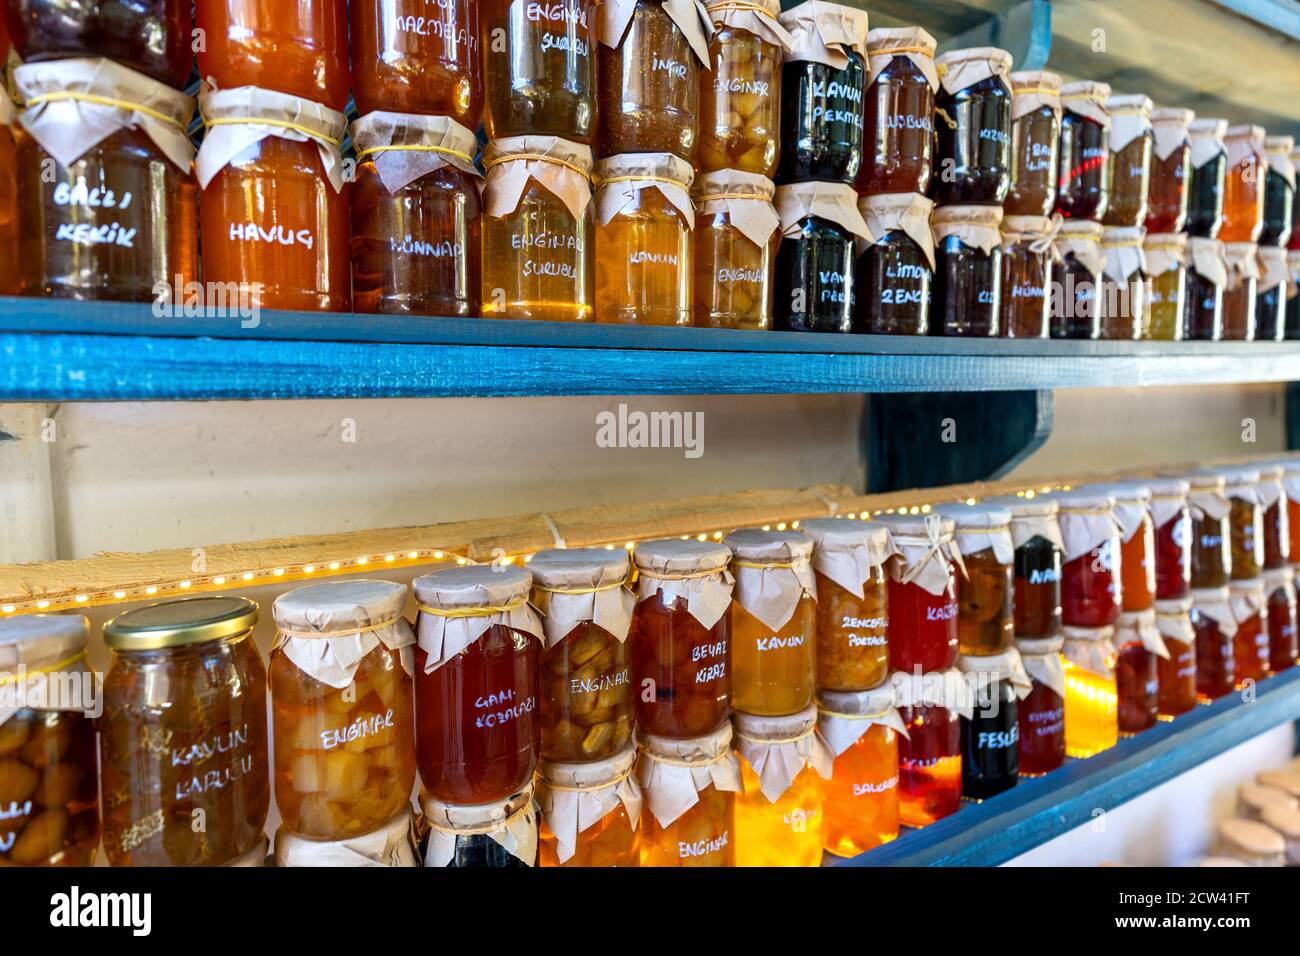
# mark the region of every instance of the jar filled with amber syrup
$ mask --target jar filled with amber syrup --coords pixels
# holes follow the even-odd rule
[[[1226,154],[1226,174],[1223,195],[1223,222],[1217,238],[1226,243],[1257,243],[1262,232],[1268,167],[1265,145],[1266,133],[1262,127],[1246,124],[1227,128],[1223,138]]]
[[[1057,192],[1057,170],[1062,111],[1060,92],[1062,81],[1059,75],[1044,71],[1018,71],[1009,75],[1013,92],[1012,113],[1012,153],[1013,161],[1010,187],[1004,206],[1006,217],[1048,217],[1054,211]]]
[[[1060,768],[1065,761],[1065,709],[1066,681],[1062,651],[1064,642],[1062,634],[1044,637],[1018,637],[1015,644],[1023,665],[1032,683],[1030,691],[1018,702],[1019,756],[1019,774],[1026,777],[1042,776]]]
[[[860,242],[860,251],[855,263],[856,293],[854,331],[878,334],[928,335],[935,260],[933,233],[930,224],[934,204],[923,195],[912,193],[869,194],[859,200],[859,208],[874,242]]]
[[[1197,693],[1199,702],[1206,703],[1233,693],[1237,681],[1236,636],[1237,624],[1229,587],[1194,588],[1192,592],[1193,604],[1190,616],[1195,635]]]
[[[1002,336],[1010,338],[1048,338],[1051,330],[1051,288],[1053,261],[1053,249],[1057,220],[1039,216],[1008,216],[1001,225],[1002,247],[1001,299],[1000,323]]]
[[[26,672],[27,682],[9,681],[0,711],[0,866],[84,867],[93,865],[99,844],[100,828],[98,800],[97,737],[93,714],[95,675],[85,665],[89,623],[83,616],[34,614],[9,617],[0,622],[0,672],[7,676]]]
[[[950,50],[936,59],[941,84],[936,99],[936,173],[930,193],[939,206],[985,205],[1000,206],[1009,194],[1014,162],[1012,139],[1013,94],[1010,77],[1014,58],[1007,51],[991,47]]]
[[[17,220],[18,200],[17,175],[9,175],[0,182],[0,295],[15,295],[18,289],[20,263]],[[16,170],[16,112],[12,101],[6,93],[0,96],[0,168]],[[0,51],[4,50],[4,44],[0,42]],[[0,25],[4,18],[0,15]]]
[[[1264,498],[1259,487],[1260,473],[1258,467],[1226,467],[1206,470],[1225,478],[1224,492],[1229,502],[1228,521],[1231,551],[1230,574],[1232,581],[1255,579],[1263,570],[1265,557],[1264,526]]]
[[[1247,580],[1233,581],[1229,588],[1229,599],[1237,629],[1233,637],[1235,666],[1235,689],[1240,690],[1271,675],[1271,655],[1268,617],[1269,603],[1263,576]]]
[[[1119,731],[1124,734],[1134,734],[1151,728],[1157,722],[1159,711],[1159,662],[1172,656],[1156,624],[1156,612],[1153,606],[1149,610],[1124,612],[1116,626],[1114,640],[1117,650],[1116,671]]]
[[[776,188],[770,179],[733,169],[701,174],[695,181],[696,225],[692,234],[693,266],[694,325],[701,327],[764,331],[773,328],[775,262],[780,239],[780,219],[773,204]]]
[[[934,55],[937,40],[920,27],[872,28],[867,39],[869,78],[864,100],[863,157],[857,183],[858,191],[865,196],[885,194],[927,194],[933,174],[935,96],[940,84]]]
[[[1014,637],[1014,548],[1010,531],[1011,515],[1006,509],[993,505],[950,504],[938,506],[934,511],[955,521],[955,542],[962,555],[962,572],[958,577],[959,616],[958,625],[960,654],[967,656],[985,656],[999,654],[1011,648]]]
[[[1263,225],[1258,241],[1261,246],[1286,247],[1290,241],[1295,213],[1296,167],[1292,156],[1295,151],[1295,138],[1290,136],[1267,136],[1264,143],[1265,158],[1268,168],[1265,189]]]
[[[1228,164],[1225,136],[1228,129],[1228,121],[1214,118],[1201,118],[1193,120],[1189,126],[1190,157],[1192,169],[1189,190],[1189,204],[1186,231],[1191,237],[1218,239],[1224,217],[1224,196]]]
[[[1105,104],[1112,121],[1109,143],[1109,199],[1103,221],[1108,227],[1135,228],[1144,226],[1147,213],[1152,167],[1154,131],[1150,116],[1155,105],[1144,95],[1112,95]]]
[[[1149,280],[1144,250],[1143,229],[1139,227],[1106,227],[1103,234],[1102,246],[1105,258],[1101,288],[1100,309],[1100,338],[1110,340],[1134,340],[1148,337],[1149,316],[1147,303]]]
[[[534,795],[534,784],[530,782],[510,796],[497,800],[469,805],[448,804],[423,793],[421,798],[422,822],[428,833],[423,862],[426,868],[518,869],[537,866],[539,859],[539,811]]]
[[[1222,293],[1222,339],[1226,341],[1254,341],[1256,336],[1256,294],[1260,277],[1258,246],[1252,242],[1225,242],[1224,247],[1227,269],[1227,281]]]
[[[271,792],[267,747],[266,670],[251,635],[258,616],[258,605],[244,598],[214,595],[148,605],[119,615],[105,626],[104,639],[114,656],[104,682],[100,764],[105,853],[112,866],[218,866],[233,861],[263,843]]]
[[[1107,84],[1087,81],[1065,84],[1060,91],[1063,111],[1058,170],[1058,193],[1055,211],[1065,218],[1101,222],[1109,207],[1110,169],[1110,140],[1112,121],[1106,105],[1112,92]]]
[[[1189,128],[1195,117],[1193,111],[1177,108],[1162,108],[1151,111],[1152,139],[1151,175],[1147,196],[1147,209],[1144,225],[1149,234],[1180,234],[1187,224],[1189,208],[1189,195],[1192,176],[1192,150]]]
[[[1105,229],[1100,223],[1085,219],[1068,219],[1060,224],[1055,244],[1051,329],[1053,338],[1072,339],[1097,339],[1101,336],[1102,306],[1102,283],[1106,262],[1106,253],[1101,244]]]
[[[1142,337],[1160,341],[1181,341],[1184,332],[1183,321],[1186,298],[1188,237],[1182,233],[1148,233],[1143,242],[1143,248],[1149,279],[1147,286],[1147,320]]]
[[[1187,243],[1187,263],[1183,329],[1183,338],[1192,340],[1219,341],[1223,334],[1223,310],[1225,291],[1228,281],[1228,268],[1224,244],[1217,240],[1192,236]]]
[[[962,791],[965,798],[976,800],[988,799],[1015,786],[1019,775],[1019,705],[1033,691],[1033,682],[1025,669],[1017,649],[1010,647],[994,655],[970,656],[963,654],[959,659],[959,668],[964,678],[971,683],[975,698],[970,715],[961,719],[962,762]]]
[[[1260,341],[1282,341],[1285,337],[1286,306],[1292,280],[1289,269],[1287,250],[1281,247],[1260,245],[1258,249],[1258,269],[1260,276],[1257,283],[1254,307],[1255,315],[1255,340]]]
[[[1267,613],[1271,671],[1277,673],[1295,666],[1300,659],[1300,633],[1297,629],[1297,601],[1294,570],[1289,566],[1264,571],[1264,579],[1268,602]]]
[[[1077,759],[1088,758],[1114,746],[1118,740],[1117,650],[1114,644],[1114,627],[1098,628],[1074,627],[1067,625],[1064,629],[1063,657],[1066,684],[1065,705],[1065,736],[1067,756]]]
[[[560,762],[543,759],[539,765],[536,783],[536,794],[541,812],[540,843],[540,865],[544,867],[571,867],[594,868],[640,866],[642,830],[639,825],[643,801],[640,787],[633,773],[637,753],[635,744],[630,741],[610,756],[587,762]]]
[[[962,556],[954,540],[955,524],[952,518],[932,513],[918,516],[886,515],[877,517],[880,523],[889,529],[897,552],[888,560],[888,639],[891,669],[909,674],[945,671],[955,666],[959,645],[958,620],[959,614],[958,585]]]
[[[893,687],[885,682],[876,688],[858,692],[818,691],[818,732],[833,756],[830,780],[823,781],[823,847],[828,853],[849,858],[893,841],[899,834],[899,740],[905,729],[894,702]]]
[[[932,221],[936,254],[934,293],[930,324],[932,335],[985,338],[998,336],[1002,299],[1001,208],[993,205],[954,205],[936,208]]]
[[[1124,613],[1150,610],[1157,595],[1156,564],[1156,531],[1151,511],[1152,491],[1147,483],[1139,481],[1113,483],[1084,486],[1080,491],[1110,496],[1114,505],[1113,514],[1120,531],[1122,606]]]
[[[1059,506],[1058,518],[1064,547],[1064,563],[1062,569],[1062,615],[1065,626],[1096,629],[1113,625],[1117,620],[1123,604],[1122,553],[1123,529],[1116,518],[1114,500],[1109,493],[1080,490],[1054,492],[1052,496]]]
[[[961,674],[955,668],[938,674],[893,676],[899,713],[905,729],[898,742],[900,822],[906,827],[922,828],[954,813],[960,808],[962,789],[962,757],[961,718],[971,716],[973,699]]]
[[[735,804],[743,789],[739,763],[732,749],[733,732],[730,723],[724,722],[720,728],[704,736],[684,739],[659,736],[640,731],[636,773],[644,798],[640,823],[641,837],[641,867],[734,867],[737,862]]]
[[[782,237],[776,261],[775,302],[778,328],[791,331],[851,333],[856,294],[854,261],[856,242],[872,239],[857,205],[857,195],[850,185],[827,182],[801,182],[776,188],[775,205],[781,220]]]
[[[1047,637],[1059,632],[1062,621],[1061,594],[1061,576],[1064,548],[1059,523],[1059,506],[1055,500],[1039,495],[1027,496],[1003,496],[985,499],[982,504],[1003,508],[1010,514],[1010,533],[1014,551],[1014,630],[1016,637]]]
[[[1188,502],[1191,521],[1190,570],[1190,586],[1194,589],[1226,587],[1232,576],[1233,553],[1229,517],[1232,507],[1226,493],[1226,479],[1222,474],[1208,471],[1189,474],[1186,479],[1189,485]]]
[[[1191,620],[1192,598],[1190,593],[1185,597],[1158,601],[1155,606],[1156,626],[1169,656],[1157,658],[1158,688],[1158,711],[1160,720],[1170,720],[1193,709],[1197,703],[1197,670],[1196,633]]]

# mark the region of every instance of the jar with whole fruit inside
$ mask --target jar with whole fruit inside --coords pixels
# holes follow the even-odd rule
[[[547,867],[636,867],[640,865],[641,831],[638,825],[642,808],[642,793],[633,773],[637,747],[631,741],[610,757],[579,763],[541,760],[536,782],[536,794],[541,813],[540,840],[540,866]]]
[[[1010,532],[1014,549],[1014,627],[1016,637],[1039,638],[1058,634],[1062,623],[1061,578],[1064,549],[1059,522],[1059,504],[1050,498],[1040,495],[1022,497],[1009,495],[984,499],[982,504],[1004,508],[1011,515]]]
[[[739,763],[731,748],[733,732],[728,722],[705,736],[685,739],[661,737],[650,733],[642,733],[635,772],[644,797],[640,826],[642,832],[641,867],[731,867],[736,866],[735,803],[743,789]]]
[[[818,731],[833,757],[830,779],[823,783],[823,846],[826,851],[841,857],[852,857],[895,840],[899,833],[899,739],[906,731],[894,702],[893,687],[886,683],[876,688],[857,692],[818,691]]]
[[[966,656],[987,656],[1000,654],[1012,648],[1014,637],[1014,547],[1011,534],[1011,512],[996,505],[978,504],[939,505],[934,511],[955,521],[955,542],[962,555],[963,572],[958,578],[958,626],[960,654]]]
[[[1062,599],[1063,623],[1068,627],[1097,629],[1113,625],[1122,611],[1122,530],[1114,515],[1114,501],[1109,493],[1073,490],[1052,493],[1059,506],[1059,521],[1064,547],[1064,562],[1062,570]]]
[[[694,325],[701,327],[764,331],[773,328],[775,262],[780,240],[780,219],[773,204],[776,189],[771,179],[731,169],[701,174],[695,181],[696,225],[692,234],[693,254]]]
[[[1149,729],[1157,722],[1159,711],[1159,663],[1172,657],[1156,624],[1156,611],[1153,607],[1142,611],[1125,611],[1116,626],[1114,639],[1117,650],[1116,676],[1118,707],[1118,725],[1121,733],[1130,734]]]

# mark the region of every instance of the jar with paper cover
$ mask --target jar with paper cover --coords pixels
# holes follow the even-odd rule
[[[281,595],[272,607],[278,633],[268,667],[272,705],[276,801],[284,826],[293,833],[322,840],[342,840],[375,831],[407,809],[415,778],[414,713],[412,682],[414,633],[401,614],[408,594],[406,586],[380,581],[359,580],[306,586]]]
[[[946,671],[955,665],[959,646],[958,621],[958,585],[962,556],[955,541],[955,522],[950,518],[932,513],[920,516],[890,515],[878,516],[877,520],[889,530],[897,551],[888,561],[888,639],[891,668],[908,674]]]
[[[496,567],[481,564],[436,571],[417,577],[412,584],[419,610],[416,622],[415,732],[417,764],[425,792],[436,800],[461,804],[481,804],[505,800],[520,791],[533,776],[540,745],[540,721],[537,714],[540,645],[543,639],[543,623],[529,603],[532,575],[519,566]]]
[[[1258,467],[1242,466],[1230,466],[1205,470],[1224,478],[1224,491],[1229,503],[1228,521],[1231,553],[1230,572],[1231,580],[1248,580],[1256,578],[1262,571],[1265,559],[1264,512],[1264,498],[1259,487],[1260,473]]]
[[[1005,509],[1010,515],[1010,533],[1014,549],[1014,632],[1017,637],[1046,637],[1058,633],[1062,622],[1061,579],[1063,547],[1059,523],[1059,505],[1052,498],[1036,495],[1032,497],[1004,496],[983,499],[983,505]]]
[[[1223,337],[1224,291],[1228,282],[1228,269],[1224,244],[1216,240],[1193,237],[1188,240],[1188,262],[1184,317],[1184,339],[1218,341]]]
[[[1293,562],[1300,562],[1300,458],[1286,458],[1279,461],[1283,469],[1282,481],[1284,490],[1283,505],[1287,512],[1287,527],[1289,540],[1288,554]]]
[[[997,654],[977,656],[961,655],[958,668],[973,687],[975,700],[969,716],[961,720],[962,762],[962,794],[967,798],[981,801],[1016,786],[1019,774],[1019,746],[1020,726],[1018,712],[1020,702],[1032,692],[1033,684],[1015,647],[1009,647]]]
[[[633,725],[633,687],[627,643],[636,598],[625,585],[631,566],[626,550],[585,549],[558,549],[538,552],[528,564],[533,577],[532,603],[542,616],[545,638],[540,664],[541,757],[557,765],[609,759],[622,752],[631,741]]]
[[[1247,242],[1239,243],[1229,242],[1224,245],[1228,271],[1222,297],[1222,339],[1226,341],[1254,341],[1256,336],[1256,294],[1260,276],[1257,244]]]
[[[1198,699],[1202,702],[1209,702],[1232,693],[1237,679],[1236,647],[1235,640],[1237,625],[1229,588],[1225,587],[1194,588],[1192,592],[1193,604],[1190,617],[1195,634],[1196,652],[1196,675]]]
[[[927,194],[933,174],[935,96],[940,84],[935,61],[936,39],[920,27],[873,28],[867,36],[868,82],[864,102],[863,158],[857,182],[858,191],[865,196],[885,194]]]
[[[722,544],[673,539],[637,543],[632,556],[638,572],[637,599],[629,641],[637,723],[643,733],[668,738],[696,738],[717,732],[729,720],[732,684],[730,610],[734,581],[728,568],[732,552]],[[653,688],[653,694],[640,693],[640,689]]]
[[[862,242],[854,267],[856,284],[854,331],[878,334],[924,335],[928,333],[935,261],[933,235],[929,226],[934,203],[920,194],[873,194],[862,197],[858,205],[874,242]]]
[[[1009,75],[1013,94],[1012,109],[1012,158],[1011,183],[1004,207],[1006,217],[1048,217],[1054,210],[1057,192],[1057,167],[1062,111],[1060,96],[1062,80],[1058,74],[1043,71],[1019,71]]]
[[[1287,848],[1287,865],[1294,867],[1300,866],[1300,810],[1274,805],[1264,809],[1261,815],[1261,821],[1284,837]]]
[[[1287,286],[1284,323],[1285,327],[1283,338],[1288,341],[1300,340],[1300,250],[1288,251],[1287,260],[1289,277]],[[1300,226],[1292,234],[1300,234]]]
[[[936,141],[935,166],[941,171],[931,185],[931,194],[939,206],[987,205],[1000,206],[1009,194],[1013,166],[1012,134],[1013,94],[1010,78],[1013,60],[1009,52],[991,46],[946,51],[936,59],[940,85],[936,97]]]
[[[893,679],[904,731],[898,743],[900,820],[903,825],[919,829],[956,812],[960,806],[962,787],[962,758],[961,719],[972,716],[973,701],[962,675],[955,670],[919,675],[895,675]]]
[[[1286,465],[1281,462],[1266,462],[1255,467],[1260,477],[1256,487],[1262,514],[1262,529],[1263,569],[1279,569],[1289,566],[1291,536],[1284,480]]]
[[[1016,645],[1026,672],[1032,683],[1030,690],[1018,703],[1019,754],[1019,774],[1028,777],[1040,776],[1060,768],[1065,760],[1065,707],[1066,682],[1062,652],[1064,641],[1059,633],[1050,637],[1017,638]]]
[[[776,188],[775,205],[781,220],[782,237],[776,260],[775,298],[779,328],[792,331],[851,333],[856,293],[854,262],[856,241],[872,239],[857,205],[857,196],[851,187],[840,183],[802,182]]]
[[[1110,496],[1114,505],[1113,515],[1120,529],[1120,556],[1122,607],[1123,612],[1146,611],[1152,607],[1157,595],[1155,524],[1151,513],[1152,491],[1150,485],[1143,480],[1083,486],[1080,491]]]
[[[1149,278],[1147,285],[1147,319],[1142,337],[1162,341],[1182,340],[1187,283],[1187,269],[1186,262],[1188,238],[1185,234],[1163,233],[1149,233],[1142,243]]]
[[[1265,145],[1266,133],[1262,127],[1245,124],[1230,127],[1225,131],[1226,171],[1223,205],[1223,222],[1217,238],[1228,244],[1258,242],[1262,232],[1268,167]]]
[[[18,289],[20,260],[17,224],[18,196],[16,175],[8,175],[0,184],[0,295],[15,295]],[[0,168],[16,171],[16,112],[8,94],[0,96]],[[7,53],[3,52],[4,43],[0,43],[0,57],[7,58]],[[5,18],[0,15],[0,28]]]
[[[1080,81],[1064,85],[1061,90],[1063,112],[1059,153],[1058,193],[1055,211],[1065,218],[1102,222],[1110,203],[1110,142],[1112,119],[1106,104],[1112,94],[1108,84],[1089,81]]]
[[[1189,204],[1186,231],[1190,236],[1211,239],[1218,239],[1224,218],[1224,194],[1228,164],[1225,137],[1228,127],[1226,119],[1202,118],[1193,121],[1189,126],[1189,139],[1192,170],[1189,187]]]
[[[483,198],[485,214],[482,223],[482,306],[484,317],[552,321],[592,321],[595,297],[594,224],[589,179],[592,163],[590,147],[553,137],[518,136],[490,142],[482,155],[487,174]]]
[[[1260,341],[1283,341],[1286,334],[1286,308],[1292,280],[1289,269],[1287,251],[1279,247],[1261,245],[1258,249],[1258,267],[1259,273],[1254,304],[1255,320],[1255,340]]]
[[[694,172],[689,163],[669,153],[642,153],[615,156],[596,162],[594,177],[599,186],[594,197],[596,243],[602,254],[595,257],[595,318],[600,323],[671,326],[691,325],[693,267],[691,234],[696,222],[690,193]]]
[[[1118,739],[1117,652],[1114,643],[1114,627],[1087,628],[1065,626],[1063,653],[1066,683],[1065,706],[1065,735],[1067,756],[1077,759],[1088,758],[1114,746]]]
[[[1267,136],[1264,142],[1264,152],[1268,170],[1265,184],[1264,197],[1263,226],[1258,241],[1261,246],[1286,247],[1290,239],[1295,209],[1296,169],[1292,156],[1295,151],[1295,138],[1290,136]]]
[[[860,692],[879,686],[886,678],[889,670],[887,561],[895,551],[889,531],[884,525],[843,518],[805,520],[799,528],[814,540],[813,567],[817,590],[816,653],[816,686],[821,691]]]
[[[1268,619],[1268,597],[1263,576],[1248,580],[1234,580],[1229,587],[1230,602],[1236,626],[1234,638],[1235,688],[1241,690],[1271,675],[1270,633]]]
[[[989,205],[949,205],[935,210],[932,220],[936,249],[936,261],[931,328],[932,335],[967,337],[998,337],[1002,304],[1001,208]]]
[[[1197,703],[1197,648],[1196,633],[1191,620],[1192,598],[1189,594],[1175,599],[1157,601],[1155,607],[1155,625],[1168,652],[1168,657],[1157,657],[1158,687],[1157,700],[1160,720],[1170,720],[1193,709]]]
[[[1117,649],[1116,674],[1119,732],[1127,734],[1138,733],[1155,725],[1159,712],[1159,661],[1171,656],[1156,623],[1156,609],[1152,608],[1140,611],[1124,611],[1116,625],[1114,641]]]
[[[1059,522],[1064,548],[1064,563],[1062,569],[1062,612],[1064,625],[1080,628],[1100,628],[1115,624],[1122,609],[1123,597],[1122,572],[1122,548],[1123,530],[1116,518],[1114,500],[1109,493],[1080,490],[1053,493],[1052,497],[1059,505]]]
[[[1187,222],[1189,207],[1189,191],[1192,175],[1192,152],[1189,128],[1196,115],[1190,110],[1175,108],[1154,109],[1150,115],[1153,139],[1150,182],[1147,195],[1147,211],[1144,223],[1147,233],[1162,235],[1181,233]]]
[[[644,798],[641,820],[641,867],[731,867],[736,865],[735,804],[743,788],[737,755],[731,750],[733,734],[730,724],[724,722],[717,730],[696,738],[667,738],[642,731],[635,773]]]
[[[542,760],[538,769],[536,793],[541,813],[540,842],[540,865],[544,867],[639,867],[642,832],[638,825],[642,809],[642,792],[633,774],[637,747],[629,740],[625,746],[611,755],[597,760],[577,763]]]
[[[1051,330],[1052,338],[1073,339],[1096,339],[1100,337],[1103,314],[1101,289],[1106,263],[1106,254],[1101,243],[1104,236],[1104,226],[1087,219],[1069,219],[1060,224],[1055,244]]]
[[[780,240],[780,219],[773,204],[776,189],[770,179],[750,173],[727,170],[702,174],[695,181],[696,227],[693,233],[693,268],[694,322],[695,326],[763,331],[773,327],[775,261]]]
[[[427,868],[526,868],[538,865],[539,849],[539,813],[534,797],[534,784],[530,782],[519,791],[505,798],[471,805],[448,804],[425,794],[421,797],[423,824],[429,831],[422,864]]]
[[[6,177],[16,203],[15,257],[6,268],[17,266],[10,290],[24,296],[80,300],[157,301],[160,287],[169,290],[164,305],[184,301],[186,287],[198,277],[197,191],[191,169],[195,151],[184,131],[193,111],[193,99],[161,83],[105,59],[74,59],[23,64],[13,69],[13,81],[26,106]],[[0,111],[9,111],[8,93],[2,93]],[[0,141],[11,136],[8,126],[0,132]]]
[[[1198,589],[1226,587],[1232,576],[1232,541],[1229,517],[1232,507],[1226,493],[1226,480],[1223,474],[1208,471],[1192,473],[1186,477],[1189,485],[1188,502],[1191,520],[1191,559],[1190,586]]]
[[[244,598],[215,595],[151,604],[119,615],[104,627],[105,642],[114,655],[104,683],[100,764],[105,853],[112,866],[217,866],[233,861],[262,843],[270,798],[267,745],[266,671],[251,635],[259,612],[256,604]],[[201,817],[206,827],[194,826]]]
[[[352,302],[349,245],[350,216],[340,145],[347,124],[344,115],[317,103],[265,89],[244,87],[200,92],[200,108],[208,128],[195,165],[202,196],[202,257],[205,281],[235,284],[254,307],[315,311],[349,311]]]
[[[1051,289],[1054,239],[1057,227],[1054,219],[1032,216],[1011,216],[1004,219],[1001,228],[1002,269],[1000,326],[1002,336],[1010,338],[1048,338],[1051,330]]]
[[[1149,281],[1143,245],[1143,231],[1141,227],[1106,227],[1103,234],[1102,246],[1105,258],[1100,294],[1100,338],[1111,340],[1134,340],[1148,337],[1149,318],[1147,301]]]
[[[98,807],[97,743],[93,712],[96,680],[85,664],[89,625],[83,616],[32,614],[0,620],[0,866],[84,867],[92,865],[99,845],[100,825]]]
[[[279,868],[328,868],[357,867],[416,868],[420,866],[416,820],[409,803],[410,791],[401,791],[403,810],[379,827],[357,835],[335,840],[304,836],[289,829],[287,825],[281,825],[275,833],[273,857],[273,865]],[[227,865],[262,865],[236,862]]]
[[[818,691],[818,732],[833,757],[830,780],[823,781],[823,845],[826,852],[849,858],[895,840],[899,832],[899,736],[907,733],[894,702],[892,685],[884,684],[876,688],[857,692]]]
[[[949,504],[936,507],[935,512],[955,522],[955,542],[962,556],[962,572],[958,577],[958,626],[960,655],[981,656],[1000,654],[1012,647],[1014,636],[1014,547],[1010,531],[1011,513],[1002,507],[984,504]]]
[[[1267,595],[1267,617],[1270,652],[1270,671],[1277,673],[1295,666],[1300,657],[1300,637],[1297,630],[1297,604],[1294,571],[1290,566],[1264,571],[1265,588]]]
[[[824,834],[823,784],[831,777],[833,756],[817,731],[818,711],[814,704],[789,716],[760,716],[738,712],[733,715],[733,742],[738,758],[743,790],[735,797],[735,865],[746,867],[776,866],[815,867],[822,863]]]
[[[477,316],[480,312],[481,275],[480,268],[481,216],[480,179],[472,158],[478,146],[473,132],[448,117],[371,112],[352,125],[352,138],[359,157],[351,199],[351,249],[354,307],[357,312],[458,317]]]
[[[1136,229],[1143,226],[1146,218],[1152,166],[1154,132],[1151,116],[1154,105],[1144,94],[1113,95],[1106,101],[1106,108],[1111,117],[1108,202],[1103,221],[1107,227]]]
[[[1191,484],[1185,479],[1173,477],[1160,477],[1143,480],[1150,493],[1149,511],[1155,539],[1154,565],[1155,569],[1155,599],[1169,600],[1181,598],[1187,594],[1191,580],[1192,528],[1188,499]]]

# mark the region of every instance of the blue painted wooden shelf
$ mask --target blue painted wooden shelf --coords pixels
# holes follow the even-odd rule
[[[1011,790],[980,803],[965,803],[957,813],[919,831],[906,831],[892,843],[849,860],[835,861],[841,866],[989,866],[1001,864],[1073,828],[1091,821],[1099,809],[1107,812],[1215,756],[1278,725],[1300,718],[1300,668],[1294,668],[1259,683],[1253,703],[1234,694],[1138,735],[1122,739],[1117,746],[1088,760],[1070,761],[1062,769],[1042,777],[1022,780]]]

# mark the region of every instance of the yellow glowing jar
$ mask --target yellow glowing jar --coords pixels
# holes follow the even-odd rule
[[[1094,629],[1066,627],[1064,643],[1066,690],[1064,706],[1066,754],[1072,758],[1088,758],[1114,746],[1118,739],[1118,697],[1116,675],[1117,654],[1113,642],[1113,628]]]
[[[674,739],[645,734],[640,737],[641,749],[637,759],[636,776],[644,795],[641,819],[641,865],[645,867],[730,867],[736,864],[735,803],[742,786],[738,762],[731,750],[732,728],[729,723],[705,737]]]
[[[539,862],[542,867],[635,867],[640,865],[642,831],[637,825],[642,802],[641,791],[632,773],[636,757],[636,745],[630,744],[614,757],[588,763],[556,763],[543,760],[539,766],[535,792],[543,814],[540,829]]]
[[[855,856],[896,839],[900,828],[899,790],[899,730],[903,724],[893,704],[893,689],[887,685],[865,692],[819,692],[819,732],[834,756],[830,780],[823,780],[823,847],[827,852],[843,857]]]

